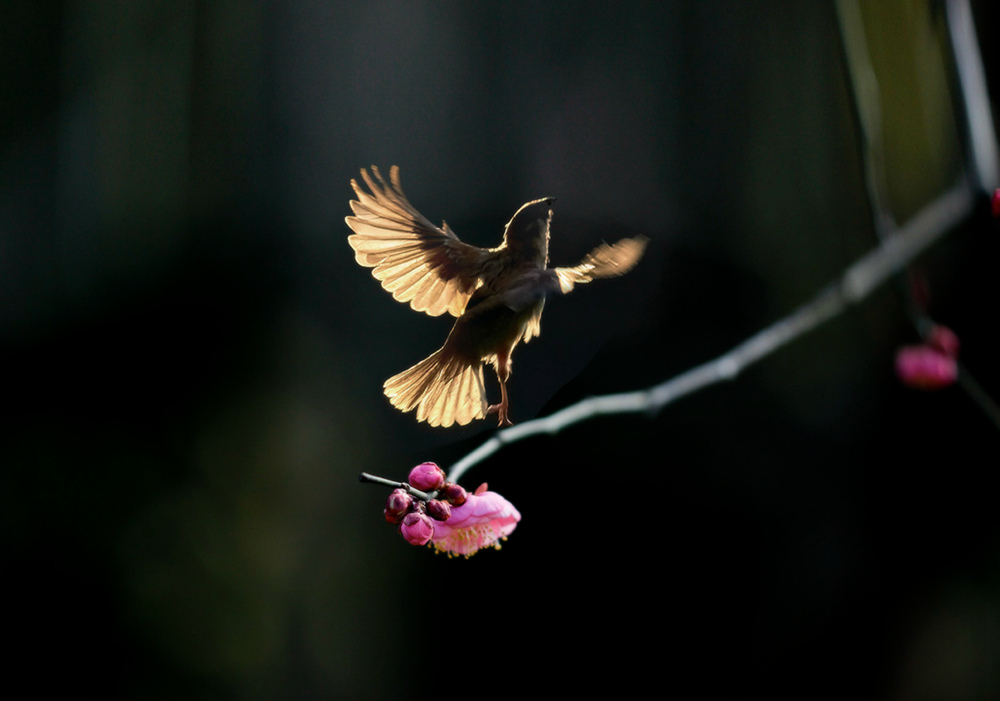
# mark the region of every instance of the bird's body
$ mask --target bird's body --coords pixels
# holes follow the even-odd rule
[[[522,206],[507,225],[502,243],[497,248],[484,249],[462,243],[445,223],[437,228],[412,207],[401,190],[397,167],[391,167],[389,186],[373,166],[374,179],[361,169],[371,195],[354,180],[350,182],[359,199],[350,201],[354,215],[345,219],[355,234],[348,238],[360,265],[373,268],[373,274],[398,301],[409,302],[412,308],[436,316],[447,311],[457,318],[443,347],[413,367],[388,379],[383,387],[392,404],[404,412],[416,410],[416,418],[432,425],[463,425],[496,411],[500,425],[510,425],[506,382],[510,372],[510,356],[517,344],[539,335],[541,314],[547,294],[567,292],[576,284],[625,273],[634,266],[644,251],[645,239],[625,239],[612,246],[604,244],[590,253],[578,267],[548,269],[548,246],[553,197],[536,200]],[[501,402],[493,407],[487,404],[483,378],[483,363],[493,363],[501,388]]]

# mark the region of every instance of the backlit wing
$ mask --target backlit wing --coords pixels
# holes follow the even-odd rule
[[[377,168],[372,166],[372,176],[363,168],[361,173],[370,193],[352,179],[351,184],[358,198],[350,203],[354,215],[346,217],[346,222],[354,233],[347,238],[355,252],[357,262],[363,266],[373,268],[372,274],[396,300],[409,303],[414,310],[437,316],[447,312],[456,317],[461,315],[470,297],[480,283],[479,272],[483,263],[491,255],[489,250],[462,243],[446,224],[437,228],[410,204],[401,189],[398,168],[393,165],[390,170],[390,183],[386,183]]]
[[[571,291],[575,285],[589,282],[595,279],[619,276],[626,273],[634,267],[644,253],[648,240],[644,237],[622,239],[614,244],[603,244],[588,254],[580,264],[570,267],[553,269],[558,279],[560,291],[565,294]]]

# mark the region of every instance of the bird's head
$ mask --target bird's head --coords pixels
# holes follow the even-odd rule
[[[556,201],[554,197],[548,197],[526,203],[522,205],[507,224],[504,235],[504,241],[507,246],[512,249],[540,259],[542,266],[547,261],[548,249],[549,230],[552,214],[552,203]]]

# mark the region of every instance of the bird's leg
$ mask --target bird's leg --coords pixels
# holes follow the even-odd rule
[[[492,405],[488,407],[487,414],[498,413],[499,421],[498,426],[503,427],[514,425],[508,414],[508,396],[506,386],[506,382],[509,376],[509,362],[510,350],[498,353],[495,368],[497,376],[501,389],[501,400],[500,404]]]

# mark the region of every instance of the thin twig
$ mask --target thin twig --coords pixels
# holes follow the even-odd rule
[[[680,398],[716,383],[736,378],[744,369],[863,300],[892,274],[906,265],[938,239],[972,213],[974,202],[968,183],[961,181],[921,210],[905,225],[886,238],[882,244],[847,268],[836,283],[822,290],[811,300],[786,317],[766,328],[718,358],[696,367],[660,384],[637,391],[592,397],[573,404],[549,416],[528,421],[500,431],[450,468],[448,480],[457,482],[467,470],[507,445],[535,435],[557,433],[567,426],[599,416],[613,414],[645,413],[652,414]]]
[[[989,105],[987,86],[968,0],[944,0],[944,5],[957,92],[956,103],[958,128],[965,147],[965,171],[973,189],[988,193],[997,186],[1000,168],[997,141]],[[882,129],[881,91],[868,49],[863,18],[859,0],[838,0],[837,5],[844,51],[853,90],[854,115],[858,126],[860,155],[865,167],[863,172],[876,235],[881,242],[897,229],[888,192],[888,178],[885,167],[884,136]],[[908,315],[918,334],[926,340],[937,324],[930,316],[923,302],[915,298],[910,276],[901,268],[896,275],[899,292]],[[958,384],[981,410],[1000,428],[1000,408],[981,386],[967,368],[959,364]]]
[[[987,82],[969,0],[945,0],[945,11],[958,92],[958,101],[961,111],[959,122],[963,131],[967,156],[967,168],[974,187],[988,193],[1000,186],[1000,150],[997,143],[997,133],[993,121]]]
[[[395,488],[402,489],[408,493],[424,501],[427,501],[434,498],[439,493],[435,491],[427,493],[417,489],[404,482],[395,481],[365,472],[362,472],[359,477],[359,481],[363,483],[373,483]]]

